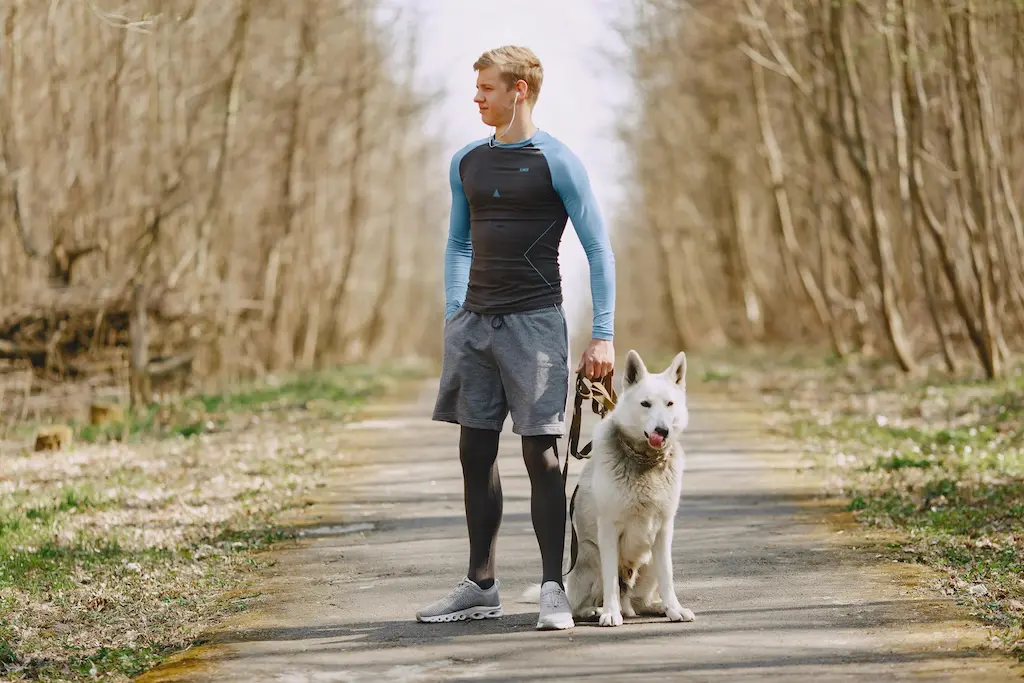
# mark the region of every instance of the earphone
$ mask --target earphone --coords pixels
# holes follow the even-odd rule
[[[511,127],[515,119],[517,101],[518,103],[519,94],[518,89],[515,94],[513,105],[513,109],[512,118],[504,134],[507,134]],[[493,147],[493,141],[497,136],[496,132],[494,137],[493,135],[492,141],[488,143]]]
[[[517,89],[514,97],[512,118],[506,129],[504,134],[507,134],[511,127],[515,119],[516,112],[516,108],[518,101],[519,97],[519,93]],[[488,142],[490,147],[494,147],[494,143],[497,137],[497,130]]]

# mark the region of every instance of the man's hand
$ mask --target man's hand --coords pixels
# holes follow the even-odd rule
[[[612,340],[592,339],[582,356],[576,371],[578,374],[582,369],[587,379],[598,379],[606,376],[612,372],[614,365],[614,349]]]

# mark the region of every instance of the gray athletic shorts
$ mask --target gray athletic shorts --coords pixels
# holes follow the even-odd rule
[[[500,431],[507,416],[511,413],[514,433],[522,435],[565,435],[565,412],[569,386],[568,329],[561,304],[534,310],[500,315],[481,314],[461,308],[445,322],[443,364],[439,390],[432,419],[476,428]]]

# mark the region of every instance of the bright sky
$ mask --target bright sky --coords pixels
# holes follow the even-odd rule
[[[615,209],[620,197],[620,175],[625,166],[613,128],[621,106],[630,96],[628,81],[619,67],[623,46],[612,22],[621,18],[613,13],[625,4],[617,0],[387,0],[389,6],[413,10],[420,15],[419,29],[420,73],[427,83],[445,88],[446,96],[437,106],[437,116],[428,122],[429,129],[440,132],[447,142],[445,153],[449,156],[469,141],[489,135],[494,130],[482,124],[473,99],[476,75],[471,65],[484,50],[506,44],[523,44],[536,52],[546,72],[533,123],[567,144],[580,158],[586,168],[610,231],[615,230]],[[566,308],[571,328],[590,331],[589,314],[583,315],[589,305],[589,272],[584,252],[570,223],[564,232],[561,261]],[[447,165],[438,168],[438,173],[447,173]]]

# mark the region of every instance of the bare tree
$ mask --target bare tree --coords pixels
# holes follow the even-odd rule
[[[189,351],[198,374],[225,380],[259,372],[361,360],[390,338],[389,358],[424,353],[423,335],[439,325],[442,309],[408,301],[437,284],[441,261],[409,270],[403,266],[412,249],[429,250],[443,243],[445,163],[437,139],[408,134],[409,119],[430,106],[431,96],[403,72],[402,62],[413,61],[393,36],[408,19],[400,14],[382,24],[376,2],[311,0],[280,4],[137,0],[114,12],[96,0],[39,4],[17,0],[0,7],[4,46],[0,54],[0,330],[8,356],[45,360],[60,357],[67,373],[96,363],[82,352],[106,354],[114,368],[127,356],[130,319],[142,320],[135,291],[143,291],[149,361]],[[400,164],[405,183],[390,182]],[[422,187],[423,193],[405,193],[404,186]],[[417,318],[392,312],[415,309]]]
[[[633,254],[649,241],[668,251],[665,260],[699,272],[708,285],[696,288],[661,270],[647,270],[624,282],[622,297],[637,289],[669,319],[685,316],[685,346],[718,345],[719,323],[691,312],[710,308],[725,320],[750,317],[752,299],[762,324],[756,335],[730,333],[733,342],[822,343],[835,354],[885,352],[907,373],[936,356],[950,372],[959,369],[957,358],[970,349],[988,376],[1000,375],[1024,338],[1024,233],[1017,198],[1022,190],[1020,80],[1013,76],[1024,59],[1015,31],[1024,24],[1024,8],[1010,0],[917,3],[912,0],[731,0],[637,0],[634,22],[623,31],[632,55],[640,111],[623,132],[640,170],[635,176],[640,209],[625,217],[617,240]],[[715,226],[715,240],[669,241],[660,234],[685,224]],[[661,344],[678,344],[679,335],[662,334]],[[636,314],[651,320],[655,310]]]

